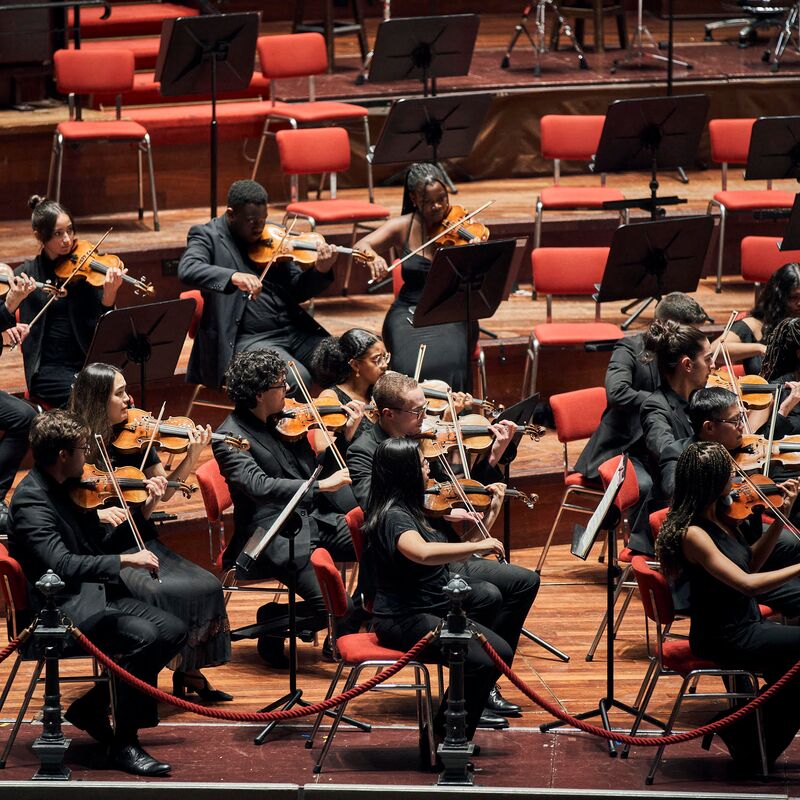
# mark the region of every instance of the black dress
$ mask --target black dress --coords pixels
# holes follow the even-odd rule
[[[170,668],[187,672],[229,662],[231,655],[230,628],[222,588],[218,579],[206,570],[176,553],[159,540],[156,527],[150,520],[141,520],[140,531],[148,549],[158,557],[161,583],[155,580],[143,569],[123,568],[120,573],[121,579],[133,597],[170,613],[182,620],[187,626],[189,633],[182,649],[169,664]],[[140,467],[141,458],[140,454],[126,455],[111,447],[110,452],[115,467],[128,466]],[[160,461],[158,455],[151,450],[145,470]]]
[[[455,391],[465,391],[468,382],[465,364],[468,352],[471,353],[478,336],[478,327],[476,323],[470,337],[469,352],[466,333],[466,324],[461,322],[414,328],[410,322],[413,318],[416,304],[420,299],[431,264],[430,260],[419,254],[402,263],[403,285],[396,299],[388,311],[383,324],[383,337],[387,348],[392,354],[391,369],[407,375],[413,375],[415,368],[420,344],[426,343],[427,347],[420,378],[444,380]],[[411,251],[405,244],[404,256]]]
[[[738,320],[731,326],[731,331],[738,335],[741,342],[747,344],[760,343],[761,340],[757,339],[752,329],[742,320]],[[762,360],[762,356],[756,355],[744,360],[742,363],[746,374],[751,375],[759,375],[761,370]]]
[[[691,618],[690,643],[692,651],[696,656],[709,659],[723,667],[755,671],[763,674],[768,684],[772,684],[800,659],[800,628],[768,621],[761,618],[756,600],[719,581],[699,565],[687,564],[686,568],[691,594]],[[800,681],[794,680],[762,708],[768,760],[772,761],[788,746],[800,727]],[[738,533],[734,537],[706,519],[692,521],[707,533],[721,553],[746,572],[750,572],[750,549]],[[746,718],[732,727],[738,729],[733,736],[753,734],[755,730],[752,719]],[[757,752],[757,743],[752,741],[752,752]]]

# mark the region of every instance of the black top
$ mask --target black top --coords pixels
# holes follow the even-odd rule
[[[738,320],[731,326],[731,331],[737,335],[742,343],[750,344],[759,343],[762,341],[757,339],[752,329],[746,324],[744,320]],[[762,356],[757,355],[744,360],[742,363],[746,374],[751,375],[759,375],[761,370],[762,360]]]
[[[381,525],[367,545],[365,552],[367,570],[376,588],[373,612],[374,616],[391,617],[422,613],[439,615],[448,605],[442,590],[449,580],[449,572],[446,565],[428,566],[415,563],[401,554],[397,547],[398,538],[406,531],[415,529],[426,542],[447,542],[446,537],[441,532],[421,526],[408,512],[398,506],[387,511]]]
[[[359,424],[352,439],[348,442],[343,435],[337,437],[337,445],[339,446],[340,452],[345,453],[351,444],[357,440],[361,435],[373,427],[374,423],[365,415]],[[344,405],[352,401],[354,399],[338,386],[334,385],[332,388],[340,402]]]
[[[74,337],[71,324],[68,304],[61,301],[55,301],[48,310],[45,319],[44,341],[48,344],[42,351],[40,367],[61,366],[69,367],[76,371],[80,369],[83,365],[85,354]]]

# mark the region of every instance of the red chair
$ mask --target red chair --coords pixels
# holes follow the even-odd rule
[[[48,196],[60,199],[63,152],[65,144],[75,145],[96,142],[135,144],[137,149],[138,167],[138,218],[143,220],[144,208],[142,173],[142,154],[147,155],[154,226],[155,231],[160,230],[150,136],[146,128],[139,123],[122,119],[120,94],[132,88],[134,76],[134,57],[132,51],[121,49],[116,51],[58,50],[54,56],[54,71],[58,91],[70,96],[70,120],[58,124],[55,132],[48,181]],[[74,102],[75,95],[90,94],[96,92],[117,93],[116,118],[99,121],[85,121],[81,120],[80,105]]]
[[[292,128],[337,124],[360,121],[363,126],[369,201],[374,202],[373,176],[371,162],[368,158],[371,148],[368,113],[367,107],[336,101],[316,101],[315,76],[326,72],[328,68],[328,55],[324,38],[320,33],[310,32],[260,37],[258,41],[258,54],[262,75],[270,81],[270,98],[272,105],[267,113],[252,176],[255,180],[260,165],[267,136],[274,121]],[[308,77],[308,100],[300,102],[281,102],[275,101],[277,79]]]
[[[720,215],[716,291],[721,292],[725,229],[728,213],[751,212],[766,209],[788,209],[792,207],[795,195],[790,192],[772,190],[772,181],[767,181],[767,190],[728,190],[728,164],[743,165],[747,163],[752,129],[757,120],[750,118],[743,119],[717,119],[709,121],[709,130],[712,160],[721,164],[721,191],[715,193],[708,206],[708,214],[716,207]]]
[[[553,159],[554,171],[554,185],[543,189],[536,200],[535,213],[534,249],[540,248],[542,219],[544,210],[571,211],[603,211],[603,202],[625,200],[621,191],[605,186],[605,175],[600,175],[600,187],[572,186],[560,186],[560,169],[562,160],[569,160],[590,162],[596,153],[605,119],[604,115],[577,115],[546,115],[541,118],[541,151],[543,159]],[[627,211],[620,211],[620,223],[627,220]]]
[[[693,655],[688,641],[684,638],[669,638],[669,631],[675,617],[671,592],[664,576],[642,556],[634,556],[631,563],[646,616],[655,623],[657,635],[657,653],[652,656],[641,686],[636,704],[638,714],[631,731],[631,736],[636,734],[646,714],[649,703],[660,676],[679,676],[683,679],[669,718],[663,726],[663,734],[668,735],[672,730],[684,700],[689,700],[725,698],[729,700],[751,699],[758,695],[758,677],[754,674],[743,670],[723,669],[713,662],[698,658]],[[749,681],[752,690],[724,691],[717,686],[713,692],[697,693],[696,683],[704,677],[743,678]],[[763,773],[768,774],[760,709],[755,712],[759,735],[759,744]],[[661,760],[664,748],[660,746],[657,751],[645,783],[651,785]]]
[[[541,574],[546,557],[562,515],[566,511],[591,516],[597,501],[603,494],[602,488],[599,482],[589,481],[577,472],[570,472],[567,447],[570,442],[588,439],[598,426],[607,403],[605,390],[602,386],[554,395],[550,399],[550,405],[554,416],[557,436],[564,449],[564,466],[565,490],[554,521],[536,567],[536,572]],[[591,501],[591,505],[580,505],[571,501],[575,495],[587,501]]]
[[[582,296],[596,293],[596,284],[601,282],[610,248],[600,247],[569,247],[564,248],[539,248],[532,251],[531,258],[534,294],[542,293],[546,295],[547,311],[546,323],[535,325],[529,338],[521,395],[523,398],[535,392],[538,374],[539,354],[542,347],[567,349],[584,348],[589,341],[615,341],[625,335],[617,324],[600,322],[600,304],[595,304],[595,323],[552,323],[552,295]]]
[[[10,556],[5,546],[0,543],[0,592],[5,608],[8,636],[10,640],[17,637],[23,628],[30,624],[34,616],[28,602],[28,582],[18,562]],[[45,682],[41,675],[46,659],[34,651],[27,643],[19,649],[0,696],[0,711],[4,707],[22,662],[32,662],[34,667],[19,710],[0,758],[0,769],[5,767],[8,757],[38,684]],[[108,683],[113,693],[113,685],[106,674],[101,674],[96,660],[77,649],[72,655],[68,649],[66,660],[90,659],[92,667],[92,674],[76,676],[60,674],[60,683]]]
[[[311,561],[327,607],[329,619],[329,633],[334,654],[338,662],[336,671],[328,689],[325,700],[333,696],[345,668],[349,669],[342,691],[345,692],[357,684],[363,670],[388,667],[400,658],[404,653],[380,646],[375,633],[359,633],[336,637],[336,622],[347,613],[348,607],[346,591],[340,575],[329,553],[324,548],[318,548],[311,554]],[[414,682],[401,684],[381,684],[373,690],[399,690],[412,691],[416,694],[418,722],[421,737],[424,733],[426,724],[431,766],[435,760],[435,748],[432,727],[433,716],[430,677],[427,666],[420,661],[411,661],[406,667],[414,670]],[[334,718],[324,745],[313,770],[315,774],[319,775],[348,704],[344,703],[336,708]],[[324,716],[324,711],[317,718],[305,747],[311,748]]]
[[[774,272],[785,264],[800,262],[800,250],[779,251],[778,246],[782,240],[774,237],[760,236],[748,236],[741,239],[741,271],[743,280],[755,283],[754,289],[755,293],[754,302],[758,299],[762,283],[766,283]]]
[[[363,511],[360,506],[357,506],[345,514],[345,519],[350,533],[357,561],[360,562],[363,549],[363,527],[365,516]]]

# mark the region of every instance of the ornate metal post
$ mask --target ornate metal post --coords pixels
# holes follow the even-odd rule
[[[473,785],[474,779],[469,764],[475,747],[466,738],[466,717],[464,687],[464,670],[466,651],[473,634],[466,627],[467,618],[462,606],[471,589],[464,579],[455,574],[443,590],[450,600],[450,609],[439,638],[449,666],[449,688],[445,715],[446,733],[444,741],[438,748],[438,754],[444,768],[438,779],[438,785]]]

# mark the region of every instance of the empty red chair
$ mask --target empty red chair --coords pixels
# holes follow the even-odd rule
[[[132,88],[134,75],[134,54],[129,50],[122,49],[115,51],[58,50],[54,57],[54,69],[57,88],[61,93],[70,95],[71,119],[59,124],[55,130],[48,182],[48,195],[60,200],[63,152],[65,144],[75,145],[96,142],[135,144],[137,149],[138,209],[139,219],[143,219],[144,207],[142,176],[142,154],[147,156],[153,214],[154,230],[160,230],[150,137],[146,128],[139,123],[122,119],[120,95]],[[96,91],[117,94],[116,118],[99,121],[85,121],[81,119],[80,104],[74,102],[74,95],[89,95]]]
[[[775,271],[786,264],[800,262],[800,250],[792,250],[782,251],[778,249],[781,239],[773,237],[761,236],[749,236],[741,239],[741,270],[743,280],[755,283],[755,301],[757,299],[762,283],[766,283]]]

